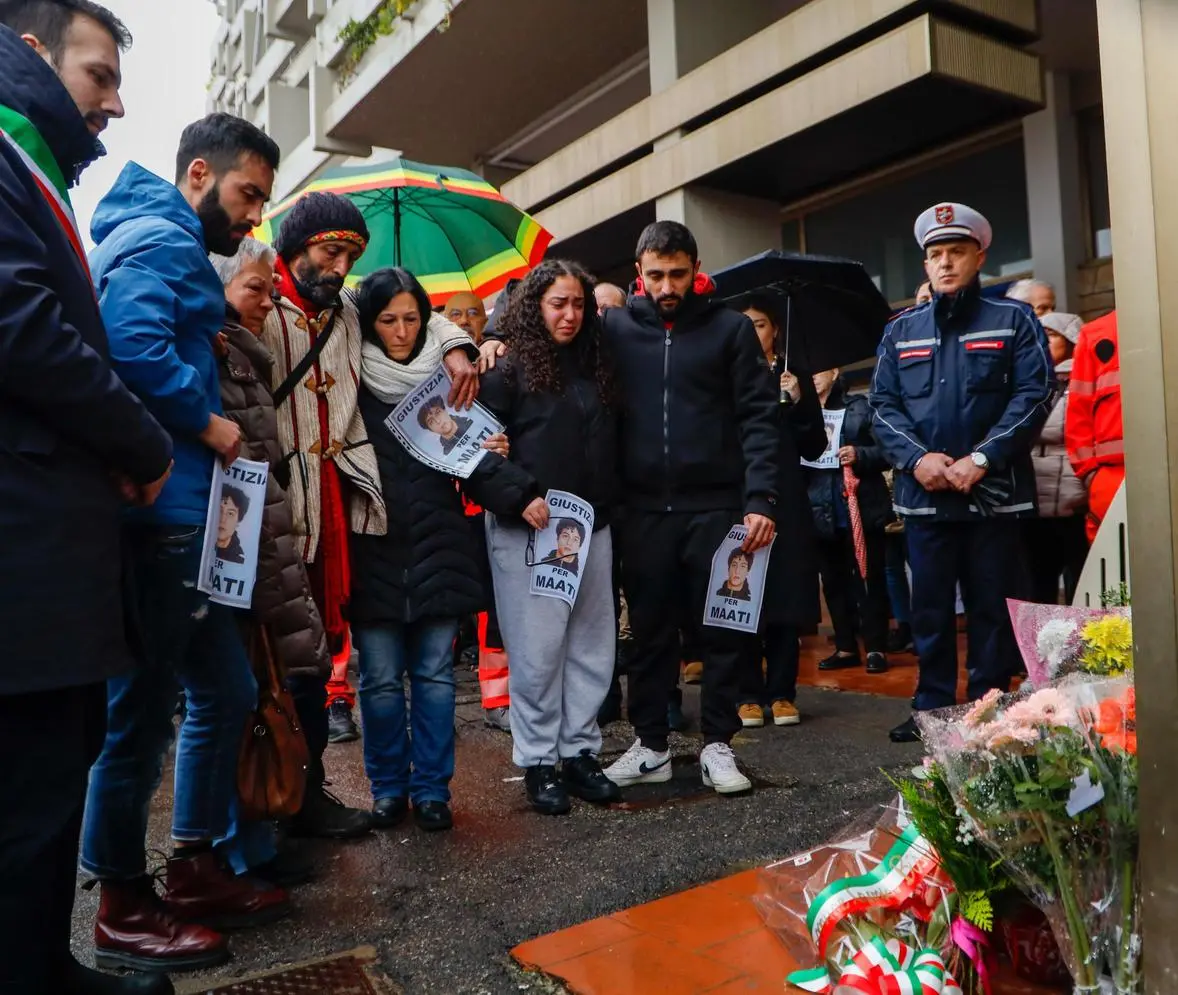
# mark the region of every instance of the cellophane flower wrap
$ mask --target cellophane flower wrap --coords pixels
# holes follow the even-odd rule
[[[1106,914],[1116,895],[1111,836],[1101,777],[1087,731],[1088,686],[1082,680],[1070,686],[1056,686],[1014,696],[993,692],[967,708],[925,713],[918,717],[928,754],[943,770],[954,799],[968,816],[974,833],[1002,861],[1003,867],[1050,919],[1078,993],[1098,992],[1104,960]]]
[[[1102,806],[1108,826],[1113,876],[1113,900],[1106,909],[1103,933],[1105,956],[1117,995],[1136,995],[1142,990],[1140,912],[1138,778],[1135,689],[1131,680],[1125,678],[1091,683],[1084,690],[1085,701],[1082,707],[1083,726],[1103,792]]]
[[[769,928],[773,930],[799,964],[818,963],[816,969],[790,974],[789,983],[809,992],[849,991],[885,995],[899,979],[917,992],[961,995],[962,990],[947,963],[946,951],[951,948],[957,902],[955,890],[940,866],[939,857],[906,812],[902,799],[855,823],[833,841],[762,869],[754,902]]]
[[[1131,611],[1127,606],[1088,608],[1030,603],[1009,599],[1008,606],[1016,639],[1027,670],[1029,680],[1036,688],[1073,674],[1086,675],[1093,678],[1122,676],[1132,672],[1133,660]]]

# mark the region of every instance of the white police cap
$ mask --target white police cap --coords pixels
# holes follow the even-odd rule
[[[974,209],[960,203],[942,203],[930,208],[918,217],[914,227],[916,240],[922,249],[939,242],[968,238],[978,242],[982,250],[987,250],[992,242],[992,229],[986,218]]]

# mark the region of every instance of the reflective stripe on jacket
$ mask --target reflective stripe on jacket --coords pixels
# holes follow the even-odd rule
[[[1074,356],[1066,430],[1066,440],[1068,455],[1077,476],[1083,481],[1100,466],[1124,466],[1124,448],[1120,380],[1118,331],[1115,311],[1084,326],[1081,331]]]

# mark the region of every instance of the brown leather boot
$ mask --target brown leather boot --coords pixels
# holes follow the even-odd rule
[[[290,911],[289,897],[286,890],[246,875],[237,876],[223,864],[214,852],[202,851],[192,856],[173,857],[167,861],[164,901],[170,912],[180,919],[201,924],[220,931],[240,929],[263,925],[285,917]]]
[[[178,921],[165,907],[155,892],[151,877],[144,876],[128,881],[101,881],[101,904],[95,926],[95,963],[100,968],[127,968],[140,971],[162,971],[168,973],[199,970],[220,965],[231,957],[225,938],[208,928]]]

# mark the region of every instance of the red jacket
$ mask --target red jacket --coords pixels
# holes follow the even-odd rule
[[[1124,454],[1118,337],[1116,311],[1085,325],[1081,330],[1075,353],[1066,411],[1065,439],[1069,458],[1077,476],[1084,480],[1101,466],[1124,467]]]

